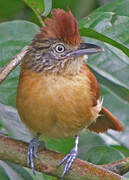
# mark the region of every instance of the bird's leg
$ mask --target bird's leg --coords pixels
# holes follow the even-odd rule
[[[66,160],[66,163],[61,177],[62,177],[67,173],[71,166],[73,162],[76,158],[78,154],[78,144],[79,138],[80,137],[76,136],[75,143],[73,148],[68,155],[67,155],[59,162],[58,166],[61,166]]]
[[[40,135],[38,133],[37,136],[32,139],[29,144],[27,154],[27,166],[29,167],[30,166],[32,170],[32,171],[35,175],[34,162],[34,158],[37,158],[38,160],[37,150],[38,152],[38,146],[40,145],[44,147],[45,147],[44,143],[39,141],[38,140],[38,139]]]

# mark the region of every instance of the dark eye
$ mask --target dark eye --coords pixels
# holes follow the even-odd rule
[[[60,53],[64,52],[65,48],[62,44],[58,44],[55,48],[56,52]]]

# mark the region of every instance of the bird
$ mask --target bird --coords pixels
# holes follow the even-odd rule
[[[103,99],[101,98],[99,85],[96,78],[86,64],[86,62],[88,55],[96,53],[103,53],[104,49],[97,45],[83,42],[79,32],[78,24],[70,9],[66,11],[62,9],[53,9],[51,12],[51,17],[44,19],[45,26],[40,28],[40,31],[34,38],[28,46],[28,51],[22,60],[22,62],[17,91],[16,106],[20,117],[22,121],[30,130],[35,135],[29,144],[27,154],[27,163],[31,168],[34,173],[34,160],[37,156],[37,150],[40,143],[38,139],[41,135],[55,139],[64,138],[75,137],[75,141],[74,146],[70,152],[59,162],[58,167],[65,163],[64,169],[61,176],[62,177],[67,173],[78,154],[79,133],[84,129],[98,133],[102,133],[110,129],[118,131],[123,131],[124,129],[119,120],[108,110],[103,105]]]

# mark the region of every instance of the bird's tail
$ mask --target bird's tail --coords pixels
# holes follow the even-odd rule
[[[97,120],[90,125],[87,129],[91,131],[93,131],[97,133],[102,132],[100,133],[105,132],[109,129],[110,129],[118,131],[124,131],[124,129],[120,121],[109,111],[104,107],[102,107],[100,114],[100,116],[98,116]]]

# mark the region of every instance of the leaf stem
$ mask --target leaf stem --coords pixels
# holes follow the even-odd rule
[[[36,15],[39,20],[39,21],[43,28],[44,27],[46,26],[42,18],[39,14],[37,7],[35,10],[36,11]]]

